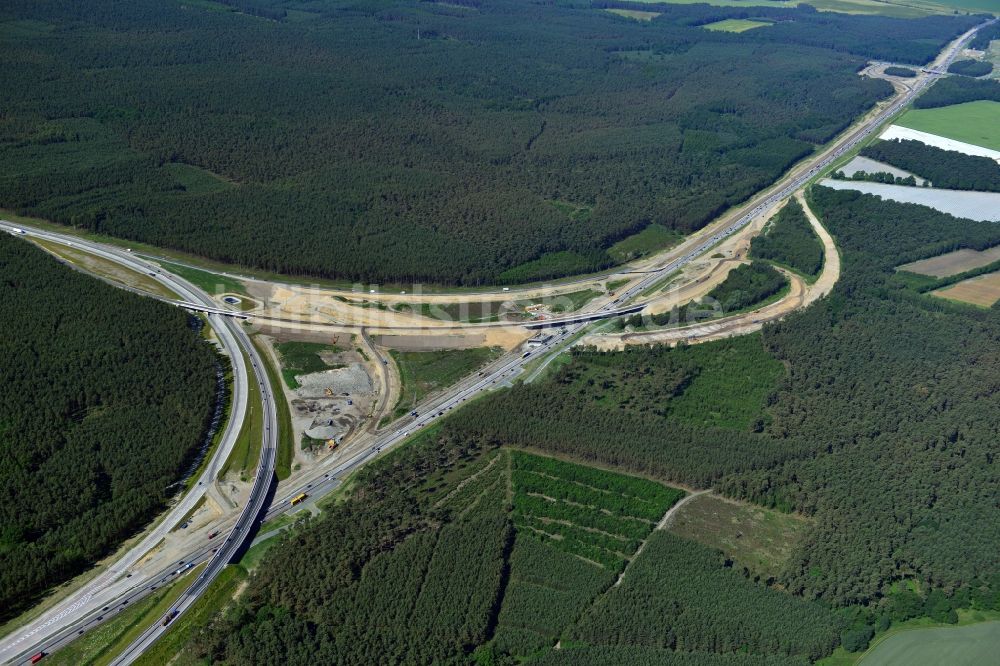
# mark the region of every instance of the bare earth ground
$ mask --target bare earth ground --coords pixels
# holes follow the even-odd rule
[[[1000,259],[1000,245],[983,251],[968,249],[962,249],[926,259],[921,260],[898,266],[897,269],[914,273],[941,278],[959,274],[991,263]]]
[[[824,263],[822,273],[812,285],[807,285],[799,276],[783,270],[791,285],[787,295],[780,300],[749,312],[690,326],[663,329],[634,333],[600,334],[585,336],[578,344],[594,346],[602,350],[622,349],[626,344],[676,344],[680,342],[697,343],[745,334],[759,330],[765,322],[777,320],[793,311],[807,306],[830,292],[840,275],[840,258],[833,239],[810,209],[801,191],[795,195],[802,206],[814,230],[820,238],[824,248]]]
[[[291,389],[282,382],[281,390],[288,406],[293,425],[294,458],[300,470],[310,470],[317,461],[337,452],[339,448],[330,449],[325,443],[310,452],[302,449],[301,442],[303,433],[314,439],[342,441],[360,430],[367,422],[382,387],[376,384],[377,375],[373,375],[371,357],[367,360],[352,346],[350,338],[346,344],[341,344],[347,351],[331,354],[323,360],[345,367],[296,376],[299,388]],[[275,366],[280,368],[280,359],[274,348],[274,339],[265,337],[267,352]],[[320,342],[330,343],[332,338],[328,336]],[[342,336],[334,338],[343,343]]]
[[[990,307],[1000,299],[1000,273],[992,273],[968,279],[951,286],[931,292],[932,295],[985,307]]]

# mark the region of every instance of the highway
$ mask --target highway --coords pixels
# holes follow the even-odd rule
[[[684,242],[674,257],[607,302],[568,317],[529,324],[555,329],[549,338],[533,349],[507,354],[476,375],[468,378],[417,408],[417,416],[407,416],[389,425],[383,434],[362,433],[358,441],[361,449],[348,458],[319,466],[292,488],[282,489],[263,518],[268,519],[290,510],[290,498],[306,492],[312,501],[337,487],[348,474],[470,399],[511,381],[522,373],[526,365],[547,355],[593,320],[642,310],[642,304],[633,303],[643,292],[705,252],[799,189],[862,141],[907,104],[943,72],[967,40],[988,21],[952,42],[906,93],[834,141],[831,145],[784,176],[780,181],[739,209],[732,223],[711,225]],[[273,478],[274,455],[277,439],[276,407],[267,382],[258,378],[265,407],[265,429],[261,463],[248,504],[243,508],[228,538],[215,554],[208,543],[191,549],[183,567],[209,559],[203,574],[185,591],[175,609],[181,612],[189,608],[241,546],[259,518]],[[81,628],[87,629],[99,623],[102,610],[93,591],[82,604],[73,605],[86,594],[78,593],[0,645],[0,661],[24,659],[38,651],[50,652],[74,638]],[[235,368],[243,362],[237,348],[242,348],[258,370],[263,364],[236,318],[242,314],[219,311],[208,295],[176,277],[162,273],[157,266],[154,276],[183,297],[178,305],[205,309],[221,338],[231,335],[237,346],[229,347]],[[29,235],[82,248],[145,274],[150,272],[150,265],[118,249],[66,235],[21,227]],[[177,573],[167,570],[127,586],[116,585],[112,599],[103,594],[104,608],[120,606],[150,591],[151,587]],[[145,631],[114,663],[129,664],[166,630],[159,623]],[[115,575],[119,576],[146,551],[140,552],[123,568],[119,563],[84,589],[107,589]],[[218,458],[218,453],[201,480],[211,482]],[[0,228],[16,234],[17,226],[0,222]],[[163,524],[172,526],[174,510]],[[138,547],[119,562],[128,560]],[[246,408],[244,395],[241,416]]]
[[[262,361],[236,318],[227,311],[220,311],[208,295],[188,282],[117,248],[66,235],[48,232],[0,220],[0,230],[28,239],[35,238],[82,249],[142,274],[147,274],[180,296],[183,300],[174,304],[205,311],[223,347],[229,354],[233,369],[232,406],[225,430],[211,459],[192,487],[140,541],[100,575],[41,616],[0,641],[0,662],[9,663],[27,659],[38,652],[50,652],[100,622],[99,618],[112,615],[138,592],[153,586],[161,575],[145,576],[131,570],[141,558],[159,543],[196,505],[216,478],[219,469],[232,450],[246,414],[250,376],[244,358],[244,351],[256,370],[261,368]],[[265,423],[260,470],[251,490],[250,500],[242,511],[233,532],[213,556],[203,575],[182,598],[182,609],[186,609],[222,568],[243,542],[261,511],[272,482],[277,438],[276,409],[270,389],[263,374],[255,372],[264,404]],[[153,641],[162,632],[155,631],[149,634]]]

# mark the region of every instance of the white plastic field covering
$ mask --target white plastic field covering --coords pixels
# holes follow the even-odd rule
[[[825,179],[820,184],[833,189],[858,191],[879,196],[885,199],[906,203],[920,204],[958,217],[981,221],[1000,222],[1000,193],[965,191],[893,185],[860,181],[845,181]]]
[[[880,139],[903,139],[916,140],[928,145],[947,150],[956,151],[969,155],[989,157],[1000,162],[1000,151],[994,150],[921,131],[896,125],[891,125],[880,135]]]
[[[867,173],[886,172],[898,177],[903,178],[913,175],[916,179],[918,185],[922,185],[925,179],[916,176],[912,173],[872,159],[865,157],[859,155],[855,157],[841,169],[848,177],[852,176],[859,171],[863,171]]]

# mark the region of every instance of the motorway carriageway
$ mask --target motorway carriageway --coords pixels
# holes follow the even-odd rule
[[[215,305],[208,295],[181,278],[161,271],[127,252],[74,237],[15,225],[6,221],[0,221],[0,229],[25,238],[37,238],[82,249],[138,272],[148,274],[182,297],[188,305],[203,304],[220,341],[229,354],[233,368],[233,395],[232,408],[220,443],[196,484],[138,544],[111,565],[109,569],[43,615],[4,639],[0,649],[0,661],[7,663],[25,659],[39,652],[49,652],[78,635],[81,628],[92,626],[105,614],[104,608],[114,608],[149,581],[129,570],[179,523],[205,493],[209,484],[214,482],[219,468],[232,450],[241,428],[247,407],[249,377],[242,351],[246,353],[255,368],[261,368],[262,362],[246,334],[236,320],[213,312]],[[214,555],[202,575],[181,599],[180,610],[186,609],[236,552],[254,525],[272,484],[277,435],[276,405],[261,373],[255,373],[261,392],[266,427],[263,434],[261,464],[248,501],[241,513],[233,532]]]
[[[536,323],[535,327],[562,327],[558,333],[534,349],[520,355],[508,355],[497,361],[486,375],[466,385],[461,384],[432,404],[431,409],[423,408],[416,419],[408,420],[406,416],[390,426],[391,433],[377,437],[363,450],[327,471],[320,470],[311,478],[275,500],[265,519],[269,519],[290,510],[290,499],[305,492],[315,498],[335,488],[346,475],[381,452],[401,442],[414,432],[427,426],[436,418],[481,392],[495,387],[498,382],[509,382],[522,372],[526,364],[545,355],[584,327],[579,321],[583,317],[626,309],[623,304],[638,296],[664,277],[679,269],[749,223],[756,217],[783,200],[863,140],[913,98],[936,74],[926,74],[921,83],[849,135],[836,147],[827,151],[811,168],[789,179],[770,193],[749,204],[750,209],[728,226],[695,243],[693,249],[656,270],[597,310],[565,318]],[[939,61],[950,62],[966,40],[990,21],[966,33],[946,48]]]
[[[320,468],[306,481],[274,503],[265,516],[266,520],[288,511],[291,497],[307,492],[314,499],[334,489],[348,473],[432,423],[434,419],[480,393],[494,388],[500,383],[508,382],[523,372],[525,365],[543,356],[583,328],[582,319],[601,318],[595,315],[615,316],[615,312],[664,277],[679,269],[726,237],[739,230],[767,209],[780,202],[867,137],[889,118],[907,104],[951,63],[963,44],[981,27],[994,23],[994,19],[968,31],[948,46],[935,62],[933,71],[926,72],[913,88],[824,153],[809,169],[785,179],[782,184],[747,204],[748,210],[731,224],[695,243],[693,249],[649,274],[617,297],[596,310],[545,322],[550,327],[562,327],[559,332],[534,349],[520,355],[510,354],[491,365],[484,376],[464,381],[436,400],[416,418],[404,417],[391,426],[391,433],[373,437],[367,447],[325,472]],[[244,520],[252,501],[241,515],[226,552],[236,552],[255,521],[257,516]],[[153,627],[115,663],[130,663],[163,631]],[[211,581],[207,570],[183,596],[184,609],[188,608]],[[70,238],[92,251],[93,244],[55,234],[33,233],[65,244]],[[224,565],[223,558],[215,556],[216,567],[210,566],[214,576]],[[114,257],[107,257],[131,267],[127,257],[120,257],[120,252],[113,252]],[[192,551],[187,560],[205,554],[203,547]],[[276,426],[265,431],[275,438]],[[11,232],[15,225],[0,225]],[[204,301],[207,307],[215,308],[211,301]],[[257,497],[262,504],[266,491]],[[251,359],[257,355],[251,345]],[[270,398],[268,389],[261,391]],[[253,487],[258,486],[259,475]]]

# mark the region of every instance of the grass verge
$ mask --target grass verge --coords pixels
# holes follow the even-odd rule
[[[198,630],[209,623],[233,598],[248,575],[247,570],[239,565],[226,567],[190,609],[171,624],[171,628],[138,659],[135,663],[141,666],[160,666],[171,662],[174,666],[204,663],[204,659],[200,659],[194,650],[193,643]]]
[[[186,265],[161,260],[157,260],[164,269],[179,276],[198,287],[210,295],[215,296],[232,293],[248,296],[247,290],[241,281],[228,276],[209,272]]]
[[[246,481],[259,462],[260,450],[260,443],[262,439],[263,420],[260,390],[253,371],[252,366],[245,352],[241,352],[244,356],[244,361],[250,375],[247,412],[239,434],[231,452],[219,472],[219,477],[225,477],[230,471],[238,471],[242,480]]]
[[[118,285],[140,290],[158,297],[177,299],[178,295],[153,278],[147,275],[123,266],[87,251],[76,247],[70,247],[62,244],[41,239],[33,238],[32,242],[76,267]]]
[[[295,443],[290,412],[287,402],[284,398],[281,378],[272,361],[272,357],[263,347],[263,343],[255,336],[251,336],[252,341],[259,353],[267,375],[271,392],[275,399],[277,413],[278,441],[275,464],[275,472],[278,479],[283,480],[290,476]]]
[[[201,569],[200,565],[184,576],[161,588],[121,613],[116,618],[105,623],[79,638],[47,658],[46,662],[56,665],[75,666],[98,666],[110,663],[146,629],[165,615]]]
[[[399,399],[393,411],[393,419],[400,417],[416,407],[430,393],[447,387],[457,382],[474,371],[499,357],[502,353],[501,349],[493,347],[483,347],[474,349],[420,352],[404,352],[390,349],[390,353],[398,366],[402,385]]]

